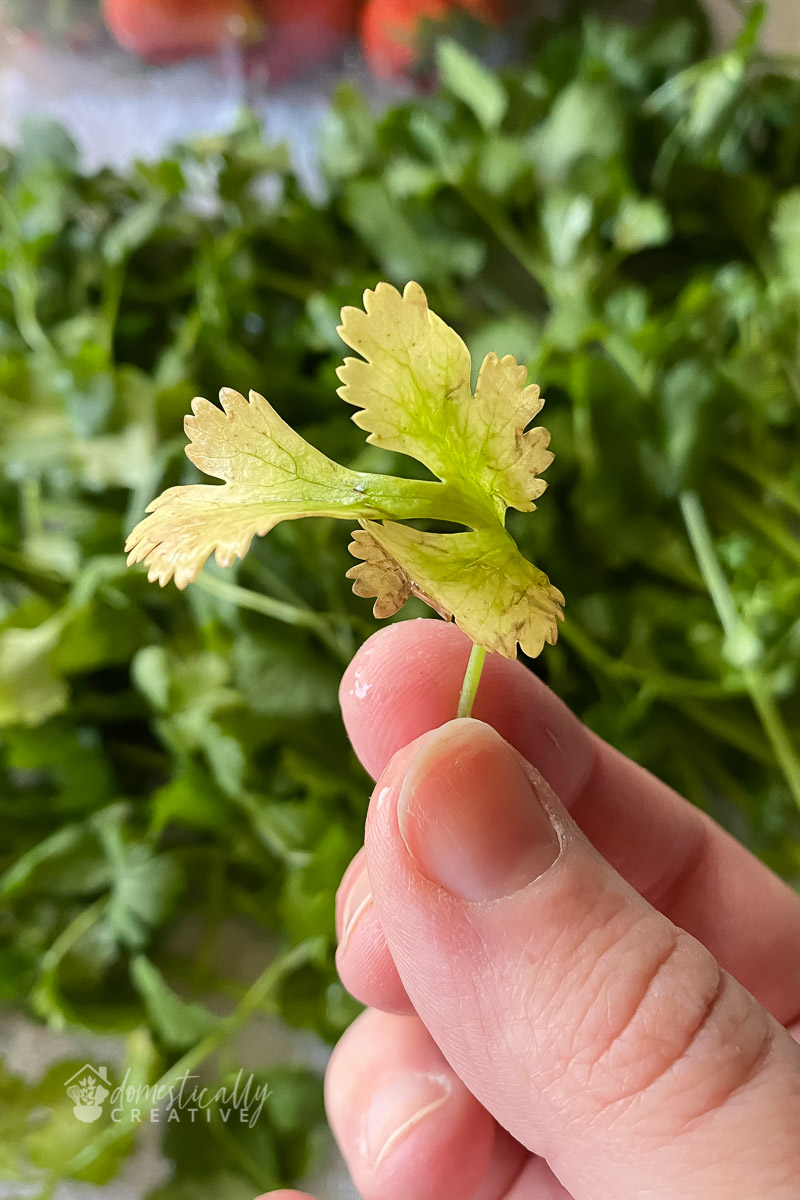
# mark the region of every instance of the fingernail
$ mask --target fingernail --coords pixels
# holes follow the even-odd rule
[[[339,952],[342,953],[361,919],[372,903],[372,894],[367,871],[364,867],[353,881],[344,900],[341,923],[341,934],[339,940]]]
[[[472,719],[460,719],[441,727],[428,737],[408,769],[398,799],[398,825],[408,851],[428,878],[453,894],[473,903],[512,895],[547,870],[559,855],[559,840],[517,753],[490,727]]]
[[[394,1078],[375,1093],[365,1116],[364,1139],[365,1156],[373,1170],[378,1167],[419,1123],[446,1101],[451,1091],[450,1082],[444,1077],[410,1072]]]

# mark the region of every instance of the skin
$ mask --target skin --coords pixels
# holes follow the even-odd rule
[[[591,734],[540,681],[518,664],[490,656],[471,721],[451,721],[470,645],[456,628],[427,620],[388,627],[365,644],[347,671],[340,690],[343,714],[355,749],[376,784],[367,823],[365,846],[348,869],[338,895],[339,969],[346,986],[369,1007],[341,1040],[330,1063],[325,1092],[331,1125],[363,1200],[564,1200],[797,1200],[800,1183],[800,898],[724,831],[662,783]],[[281,1192],[271,1200],[309,1200],[300,1193]]]

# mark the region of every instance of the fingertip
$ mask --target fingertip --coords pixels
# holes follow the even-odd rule
[[[413,1010],[390,953],[379,918],[373,904],[363,847],[348,867],[337,895],[337,929],[339,940],[336,956],[337,967],[341,981],[350,993],[363,1004],[389,1013],[410,1014]]]
[[[341,944],[346,930],[351,923],[360,899],[359,893],[362,886],[362,880],[366,878],[366,859],[363,845],[356,853],[345,871],[336,894],[335,910],[337,941]]]
[[[456,717],[458,700],[472,642],[454,625],[431,619],[421,619],[388,626],[371,637],[359,650],[344,675],[340,691],[343,718],[357,756],[373,778],[377,778],[400,748]],[[472,714],[494,728],[535,766],[567,806],[578,795],[591,772],[595,749],[591,735],[564,703],[534,674],[520,663],[492,653],[486,659]]]
[[[357,1187],[366,1200],[406,1200],[413,1179],[415,1200],[461,1200],[464,1195],[473,1193],[490,1168],[495,1132],[494,1121],[456,1076],[418,1019],[368,1011],[353,1024],[336,1047],[326,1077],[326,1101],[330,1123]]]
[[[336,953],[337,970],[344,987],[361,1003],[389,1014],[408,1015],[415,1011],[402,983],[384,935],[381,923],[370,897],[347,941],[342,943]]]
[[[292,1190],[279,1190],[281,1191],[266,1193],[256,1198],[256,1200],[314,1200],[314,1198],[307,1194]]]
[[[424,618],[384,626],[362,645],[345,671],[340,687],[340,702],[346,727],[357,755],[367,771],[376,779],[397,750],[454,714],[471,646],[469,639],[455,625]]]

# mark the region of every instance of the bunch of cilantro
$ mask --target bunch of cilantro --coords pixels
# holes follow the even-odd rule
[[[320,1081],[302,1066],[270,1063],[270,1022],[256,1063],[235,1036],[253,1018],[277,1016],[334,1040],[356,1012],[332,970],[334,889],[361,836],[369,786],[349,749],[337,714],[336,685],[345,663],[376,624],[343,577],[349,528],[337,521],[284,522],[227,573],[210,566],[185,592],[155,589],[124,563],[122,541],[161,489],[198,478],[183,456],[182,420],[193,395],[256,385],[313,445],[355,470],[408,474],[412,460],[365,443],[337,394],[338,312],[378,280],[422,283],[435,310],[464,336],[477,362],[489,350],[516,355],[545,393],[555,459],[536,519],[508,521],[524,552],[546,570],[567,597],[567,621],[535,668],[594,729],[706,808],[788,879],[800,878],[800,178],[800,72],[758,51],[758,7],[729,51],[709,56],[705,22],[688,2],[683,13],[636,27],[588,19],[534,28],[519,66],[495,73],[452,41],[438,47],[439,90],[374,116],[354,87],[343,87],[323,134],[320,189],[313,197],[249,119],[230,135],[184,146],[163,162],[86,176],[69,139],[57,126],[33,125],[0,161],[0,982],[6,1024],[20,1010],[54,1028],[123,1035],[113,1075],[147,1083],[200,1071],[213,1084],[252,1070],[272,1091],[257,1125],[179,1122],[158,1127],[174,1178],[151,1195],[242,1200],[301,1175],[320,1148]],[[125,1121],[80,1125],[62,1086],[73,1072],[60,1061],[33,1084],[6,1067],[0,1074],[0,1177],[40,1180],[44,1196],[60,1178],[113,1179],[138,1143],[140,1127]]]

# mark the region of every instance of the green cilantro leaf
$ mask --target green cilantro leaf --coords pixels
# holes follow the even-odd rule
[[[31,629],[11,627],[0,633],[0,727],[17,723],[36,726],[62,710],[67,704],[69,692],[66,682],[56,673],[51,659],[62,632],[63,622],[57,617]]]
[[[193,1044],[217,1026],[220,1020],[201,1004],[184,1000],[169,985],[160,971],[146,955],[138,954],[131,960],[131,980],[141,996],[153,1026],[165,1044],[172,1048],[183,1049]]]

